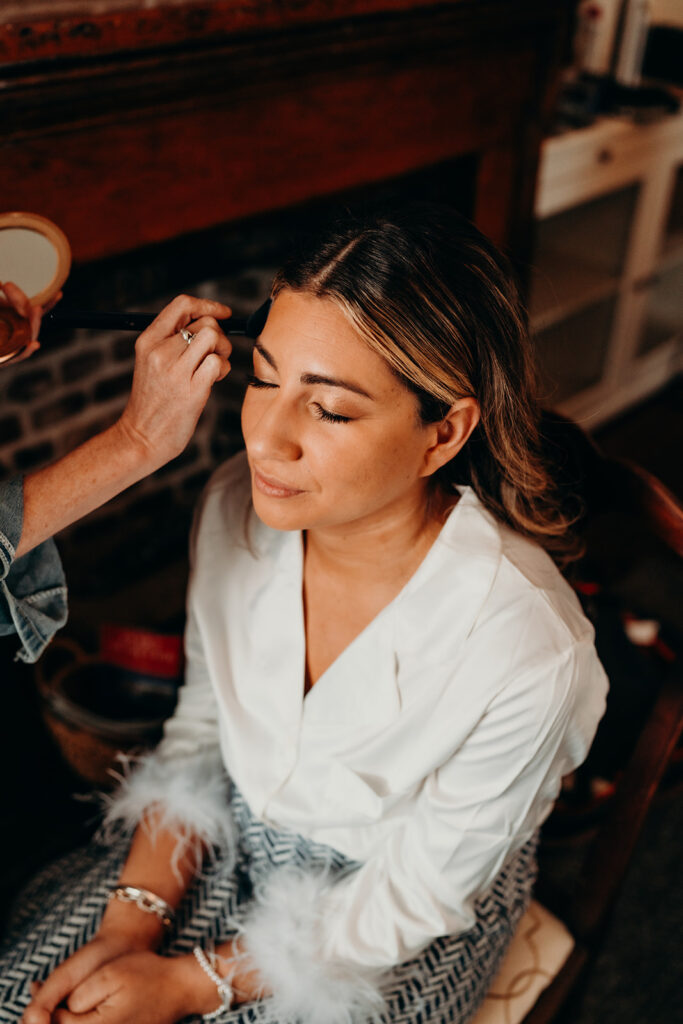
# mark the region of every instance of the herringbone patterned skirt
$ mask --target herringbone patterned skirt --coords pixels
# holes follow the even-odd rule
[[[464,935],[437,939],[415,958],[388,971],[383,989],[387,1007],[386,1020],[396,1024],[463,1024],[474,1014],[496,971],[517,924],[528,903],[535,874],[535,842],[531,841],[514,856],[497,878],[489,893],[476,902],[476,924]],[[107,847],[95,841],[48,866],[31,882],[19,899],[0,953],[0,1022],[18,1022],[29,999],[30,982],[45,979],[58,964],[95,935],[107,902],[107,893],[116,884],[130,841],[124,836]],[[209,867],[187,893],[162,952],[170,955],[187,953],[204,939],[224,940],[229,937],[225,921],[242,917],[249,905],[254,883],[274,868],[287,865],[335,872],[352,870],[355,865],[340,853],[288,831],[268,827],[255,819],[239,793],[233,793],[232,810],[240,835],[237,863],[232,869],[220,860]],[[267,999],[227,1012],[220,1020],[226,1024],[296,1024],[291,1021],[275,1021]]]

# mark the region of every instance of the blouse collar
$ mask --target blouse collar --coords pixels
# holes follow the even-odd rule
[[[281,532],[269,528],[252,513],[249,539],[257,558],[249,589],[244,593],[245,627],[252,637],[252,649],[260,651],[257,669],[249,682],[248,703],[254,702],[254,713],[258,713],[260,700],[268,699],[273,734],[284,728],[290,733],[299,728],[302,716],[356,720],[360,712],[364,723],[390,720],[401,708],[403,678],[441,661],[464,642],[474,626],[493,583],[501,555],[500,528],[493,516],[485,509],[470,487],[459,487],[460,498],[422,562],[401,591],[352,642],[318,680],[304,700],[305,641],[303,611],[303,547],[301,531]],[[279,684],[275,693],[268,683],[276,676]]]

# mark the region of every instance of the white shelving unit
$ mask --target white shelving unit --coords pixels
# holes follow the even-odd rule
[[[590,429],[655,391],[683,367],[683,112],[643,126],[624,118],[604,118],[592,126],[547,139],[543,144],[535,204],[536,238],[530,297],[530,320],[544,387],[544,404],[555,407]]]

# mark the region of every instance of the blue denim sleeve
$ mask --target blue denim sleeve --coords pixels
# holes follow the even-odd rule
[[[36,661],[57,630],[65,624],[67,617],[67,592],[65,579],[57,548],[51,538],[18,559],[14,556],[21,536],[23,521],[23,480],[18,478],[0,484],[0,635],[17,634],[21,643],[16,658],[28,662]]]

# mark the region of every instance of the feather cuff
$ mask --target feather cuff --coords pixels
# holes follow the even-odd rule
[[[325,960],[321,958],[323,894],[332,882],[328,873],[312,873],[287,867],[275,871],[255,889],[254,902],[246,919],[237,926],[246,956],[258,971],[265,991],[269,993],[270,1010],[274,1020],[296,1020],[302,1024],[366,1024],[380,1021],[384,1002],[379,986],[380,971],[337,960]]]
[[[176,870],[180,859],[189,851],[194,853],[197,865],[201,863],[204,848],[232,860],[236,846],[235,833],[228,797],[229,781],[219,752],[170,761],[153,752],[133,761],[125,755],[119,755],[122,767],[120,772],[113,773],[121,782],[114,795],[102,794],[106,807],[99,839],[107,843],[121,829],[131,832],[139,825],[146,812],[154,811],[153,837],[160,830],[168,830],[176,833],[178,840],[173,856],[173,865]],[[148,817],[144,822],[149,827]]]

